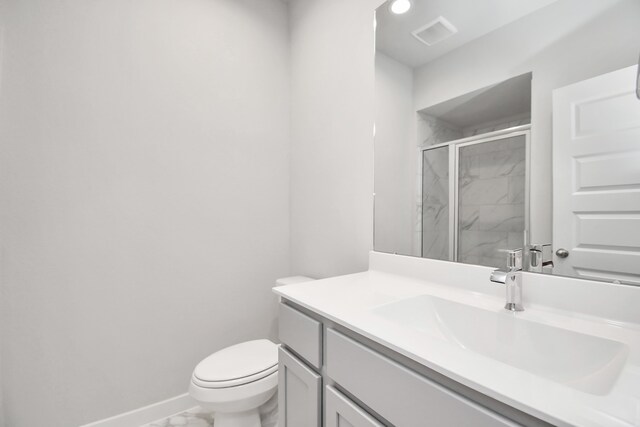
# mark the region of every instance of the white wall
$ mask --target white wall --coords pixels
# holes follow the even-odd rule
[[[2,363],[6,424],[15,427],[67,427],[110,416],[186,392],[191,370],[201,358],[230,343],[272,334],[271,287],[276,277],[289,274],[289,44],[286,6],[277,0],[4,0],[4,55],[0,101],[0,223],[2,302]],[[352,218],[371,222],[369,216],[360,209]]]
[[[3,270],[3,261],[4,255],[1,241],[2,237],[0,233],[0,427],[6,427],[4,412],[3,386],[2,369],[2,363],[3,343],[4,339],[3,334],[3,316],[2,314],[5,308],[2,302],[5,298],[5,294],[3,288],[4,279]],[[0,103],[3,92],[3,76],[4,54],[4,37],[6,22],[5,16],[6,14],[6,7],[4,2],[0,2]],[[0,140],[0,146],[2,144]]]
[[[0,241],[0,427],[5,427],[3,390],[2,365],[3,342],[2,325],[3,319],[2,315],[4,308],[2,302],[5,297],[3,290],[3,265],[2,260],[4,256],[2,251],[1,240]],[[4,50],[4,29],[6,24],[5,17],[6,12],[4,3],[0,1],[0,98],[2,97],[3,89],[3,72],[4,56],[3,58]],[[0,233],[0,239],[2,239],[2,235]]]
[[[417,149],[415,115],[413,108],[413,69],[377,51],[375,58],[375,160],[374,164],[375,176],[375,251],[405,254],[413,254],[414,221],[419,220],[415,215],[416,207],[415,174],[412,166],[416,163]]]
[[[292,268],[294,272],[323,277],[365,270],[368,264],[368,251],[372,249],[373,219],[372,209],[373,174],[374,72],[374,42],[373,19],[375,9],[383,0],[297,0],[291,3],[292,118],[291,227]]]
[[[531,179],[531,238],[534,243],[551,242],[551,215],[552,179],[551,175],[552,113],[551,94],[553,89],[634,64],[640,51],[640,2],[636,0],[560,0],[552,5],[476,40],[416,70],[414,75],[415,109],[421,109],[527,72],[532,71],[532,134],[531,161],[533,165]]]

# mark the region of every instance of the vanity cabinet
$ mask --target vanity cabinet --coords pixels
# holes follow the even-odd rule
[[[383,427],[383,425],[331,386],[325,386],[325,427]]]
[[[281,302],[279,325],[282,344],[280,349],[279,398],[281,427],[394,427],[458,427],[463,426],[486,427],[549,426],[549,424],[470,389],[357,334],[288,301]]]
[[[279,427],[320,427],[322,420],[322,377],[320,373],[322,365],[322,323],[315,319],[286,304],[279,304],[279,335],[282,345],[279,350],[279,382],[278,386],[279,422]]]
[[[395,426],[418,426],[431,425],[441,427],[471,425],[475,427],[513,427],[517,425],[497,414],[472,402],[376,352],[332,329],[328,329],[326,335],[326,359],[327,375],[338,384],[347,390]]]
[[[279,376],[278,381],[279,427],[317,427],[321,425],[321,395],[322,379],[320,375],[312,370],[285,349],[279,348]]]
[[[295,309],[285,304],[280,304],[279,309],[279,338],[287,347],[295,352],[302,359],[317,370],[321,369],[322,363],[322,323]]]

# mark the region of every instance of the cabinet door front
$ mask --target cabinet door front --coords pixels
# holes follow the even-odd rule
[[[494,412],[473,402],[458,394],[403,366],[381,354],[332,329],[328,329],[326,336],[326,363],[327,375],[338,384],[390,423],[399,427],[468,427],[517,427],[517,424]]]
[[[340,393],[334,387],[328,386],[325,389],[325,427],[382,427],[384,426],[351,401]]]
[[[322,365],[322,324],[318,321],[285,304],[280,303],[279,310],[279,338],[283,344],[315,368],[320,369]]]
[[[279,414],[279,427],[319,427],[321,418],[321,376],[310,369],[289,352],[280,347],[279,352]]]

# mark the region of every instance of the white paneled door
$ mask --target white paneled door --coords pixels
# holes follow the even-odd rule
[[[640,101],[635,94],[637,66],[633,66],[577,83],[554,91],[553,101],[553,215],[554,273],[589,278],[640,284]]]

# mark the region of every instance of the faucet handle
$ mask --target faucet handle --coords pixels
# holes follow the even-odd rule
[[[529,250],[530,254],[530,271],[535,272],[544,272],[545,268],[548,269],[553,268],[554,264],[553,262],[552,245],[550,244],[532,244]]]
[[[547,249],[551,248],[551,244],[533,244],[529,245],[531,246],[530,250],[533,251],[537,251],[542,252],[547,250]]]
[[[507,253],[508,253],[507,260],[507,265],[508,269],[513,270],[522,270],[523,248],[517,248],[519,249],[508,250]]]

